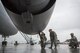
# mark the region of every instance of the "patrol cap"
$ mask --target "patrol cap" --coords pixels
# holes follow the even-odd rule
[[[72,35],[74,35],[74,33],[69,34]]]
[[[49,29],[49,31],[52,31],[52,29]]]

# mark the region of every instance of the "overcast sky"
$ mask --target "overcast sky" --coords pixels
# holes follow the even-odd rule
[[[70,35],[68,35],[72,32],[74,32],[76,36],[77,36],[79,41],[80,41],[80,35],[79,37],[80,33],[80,23],[79,25],[80,21],[80,0],[56,0],[56,3],[55,8],[52,15],[50,20],[47,26],[44,31],[45,32],[48,39],[49,39],[49,34],[48,29],[52,28],[58,35],[58,39],[61,41],[65,41],[65,40],[70,38]],[[26,42],[25,41],[19,33],[16,35],[11,37],[10,39],[12,39],[12,38],[16,40],[22,41]],[[20,37],[22,40],[19,40]],[[36,36],[36,38],[37,38],[37,37]]]
[[[59,29],[57,30],[62,29],[69,29],[73,28],[71,29],[76,28],[80,28],[80,23],[79,25],[80,19],[80,0],[56,0],[56,5],[54,11],[52,15],[52,17],[50,21],[49,26],[53,25],[52,28]],[[53,27],[53,26],[54,26],[55,27]]]

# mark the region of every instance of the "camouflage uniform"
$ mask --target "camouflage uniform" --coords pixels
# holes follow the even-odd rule
[[[40,40],[41,48],[45,48],[45,43],[47,39],[44,33],[42,31],[42,33],[38,35],[40,35],[40,39],[41,41]]]
[[[56,49],[57,44],[57,35],[54,31],[50,31],[50,35],[51,45],[51,49],[53,46],[53,42]]]
[[[73,33],[72,35],[69,46],[72,46],[70,47],[75,48],[79,47],[78,41],[76,37],[75,37]]]

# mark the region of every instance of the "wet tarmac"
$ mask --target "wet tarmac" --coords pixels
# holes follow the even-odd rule
[[[67,45],[58,45],[57,50],[56,48],[55,50],[53,46],[53,49],[52,49],[47,48],[51,46],[49,45],[47,45],[45,49],[41,49],[40,47],[41,46],[37,44],[33,45],[25,44],[20,44],[16,46],[12,45],[14,44],[10,44],[5,47],[2,47],[0,44],[0,53],[80,53],[80,47],[79,47],[76,49],[71,48]]]

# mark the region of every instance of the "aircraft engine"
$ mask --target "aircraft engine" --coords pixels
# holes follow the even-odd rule
[[[0,0],[0,34],[3,36],[7,36],[16,34],[18,31],[17,29],[7,14]]]
[[[56,0],[1,0],[10,18],[14,24],[16,26],[18,30],[22,31],[23,33],[30,34],[37,34],[39,32],[44,30],[47,25],[49,21],[54,8]]]

